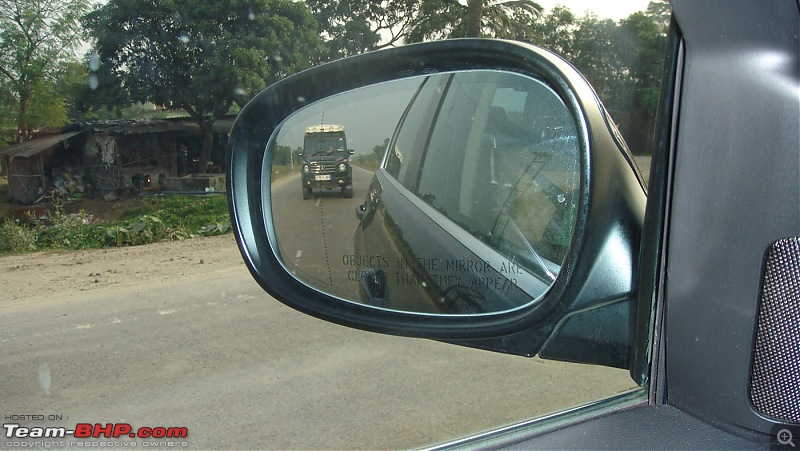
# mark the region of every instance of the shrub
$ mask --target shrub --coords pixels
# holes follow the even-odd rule
[[[51,210],[46,220],[30,216],[28,224],[18,220],[6,219],[0,226],[0,253],[18,253],[42,250],[80,250],[110,246],[127,246],[188,239],[198,235],[211,236],[229,233],[231,229],[225,196],[198,196],[153,196],[145,199],[121,221],[97,221],[83,211],[76,214],[65,214],[63,200],[58,197],[51,198]]]
[[[119,246],[148,244],[156,242],[182,240],[191,237],[191,234],[187,233],[184,228],[167,226],[161,219],[153,215],[143,215],[135,219],[127,221],[120,224],[115,224],[107,226],[102,240],[106,245]]]
[[[36,250],[37,235],[35,231],[20,221],[9,218],[5,218],[0,228],[0,252],[5,253],[16,253],[31,252]]]
[[[37,242],[40,249],[84,250],[101,247],[99,240],[103,233],[104,228],[101,224],[96,222],[88,215],[83,212],[76,214],[66,215],[61,209],[56,209],[47,220],[34,220],[34,229],[38,237]]]

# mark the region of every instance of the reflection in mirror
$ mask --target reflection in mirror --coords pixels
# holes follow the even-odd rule
[[[394,310],[434,314],[480,314],[512,310],[539,300],[556,280],[573,237],[580,190],[580,148],[573,116],[559,96],[544,82],[516,74],[494,71],[468,71],[416,77],[358,89],[316,102],[294,113],[279,128],[269,142],[272,180],[270,192],[274,228],[279,254],[288,271],[306,284],[346,300]]]

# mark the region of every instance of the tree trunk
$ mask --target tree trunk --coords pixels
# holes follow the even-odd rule
[[[465,37],[480,37],[481,33],[482,12],[483,4],[483,0],[468,0],[468,4],[465,28]]]
[[[208,120],[203,120],[200,125],[201,127],[203,138],[203,143],[200,158],[200,167],[196,169],[201,173],[205,173],[209,163],[213,163],[211,159],[211,152],[213,144],[213,119]]]
[[[16,142],[24,142],[30,140],[31,136],[31,131],[27,122],[27,114],[30,107],[32,94],[31,93],[31,89],[29,85],[23,85],[19,92],[20,98],[17,119],[17,131]]]

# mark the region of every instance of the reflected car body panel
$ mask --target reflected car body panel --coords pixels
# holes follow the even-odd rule
[[[420,312],[441,313],[478,313],[507,310],[526,304],[546,290],[549,285],[532,276],[520,267],[495,255],[489,261],[485,257],[489,252],[478,253],[473,250],[486,246],[412,195],[383,170],[379,170],[371,183],[367,197],[365,215],[356,232],[354,242],[357,256],[379,256],[380,265],[365,265],[360,268],[362,293],[366,303],[380,307],[409,309]]]

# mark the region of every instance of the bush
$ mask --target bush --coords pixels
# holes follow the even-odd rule
[[[37,235],[37,247],[42,250],[49,249],[82,250],[102,247],[99,239],[103,233],[103,226],[99,223],[94,222],[91,217],[82,212],[70,215],[64,214],[62,210],[58,209],[47,219],[34,221],[34,231]]]
[[[226,196],[218,195],[195,196],[177,195],[157,195],[144,199],[141,207],[129,213],[128,218],[138,217],[142,215],[158,216],[164,223],[174,227],[181,227],[187,230],[197,231],[211,224],[230,224]]]
[[[52,208],[47,219],[30,218],[29,224],[16,220],[6,219],[0,227],[0,253],[19,253],[46,250],[82,250],[110,246],[131,246],[158,242],[183,240],[197,236],[212,236],[225,234],[231,231],[226,199],[222,196],[154,196],[143,199],[140,205],[129,213],[125,219],[118,221],[97,221],[82,211],[76,214],[64,214],[63,201],[57,198],[51,199]]]
[[[198,233],[204,236],[214,236],[221,235],[227,233],[231,231],[231,226],[230,222],[218,222],[216,223],[212,223],[207,225],[203,228],[198,231]]]
[[[148,244],[156,242],[183,240],[192,236],[181,227],[171,227],[167,225],[158,217],[151,215],[143,215],[136,219],[118,224],[107,226],[103,239],[105,244],[119,247],[122,246]]]
[[[0,253],[16,253],[31,252],[36,250],[37,233],[25,224],[17,220],[6,218],[0,226]]]

